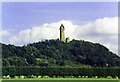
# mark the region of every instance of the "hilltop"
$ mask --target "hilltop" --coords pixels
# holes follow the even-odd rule
[[[3,66],[39,66],[43,67],[48,66],[46,67],[59,66],[92,66],[97,67],[110,66],[120,66],[120,57],[119,57],[114,53],[112,53],[109,49],[102,45],[98,43],[94,43],[86,41],[80,40],[73,40],[68,43],[65,43],[58,40],[47,40],[39,42],[29,44],[25,46],[22,46],[22,47],[9,44],[10,45],[2,44],[2,54]]]

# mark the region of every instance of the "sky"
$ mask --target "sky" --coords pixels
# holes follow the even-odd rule
[[[0,0],[3,2],[119,2],[119,0]]]
[[[59,28],[62,23],[65,27],[65,37],[69,37],[72,41],[72,39],[83,40],[101,44],[106,46],[108,48],[113,52],[117,54],[118,54],[118,3],[116,2],[6,2],[2,3],[2,29],[0,29],[0,37],[2,37],[2,39],[0,42],[8,44],[12,44],[20,46],[23,45],[30,43],[35,42],[41,41],[47,39],[55,39],[59,38]]]

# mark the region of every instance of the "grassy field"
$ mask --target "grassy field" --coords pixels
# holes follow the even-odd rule
[[[120,80],[116,79],[112,79],[102,78],[27,78],[23,79],[3,79],[2,82],[120,82]]]

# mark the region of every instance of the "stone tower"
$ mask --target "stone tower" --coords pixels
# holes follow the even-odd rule
[[[63,24],[61,24],[60,29],[60,41],[65,42],[65,36],[64,32],[65,28],[64,28]]]

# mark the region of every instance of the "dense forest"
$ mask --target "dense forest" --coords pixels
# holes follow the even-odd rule
[[[44,40],[46,41],[42,41],[22,46],[22,47],[9,44],[10,45],[2,44],[2,57],[3,65],[4,67],[16,66],[31,66],[48,67],[58,67],[62,66],[67,67],[116,67],[120,66],[120,57],[119,57],[114,53],[113,53],[108,49],[104,46],[98,43],[93,43],[81,40],[73,40],[68,43],[65,43],[58,40]]]

